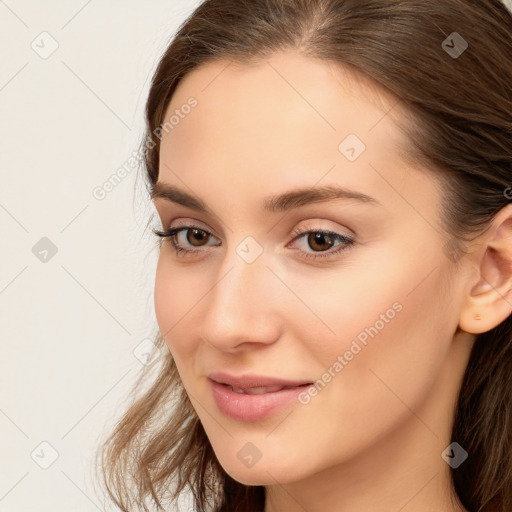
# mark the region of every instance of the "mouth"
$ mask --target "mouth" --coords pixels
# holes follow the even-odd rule
[[[251,394],[257,394],[274,392],[282,390],[300,387],[313,384],[313,382],[305,379],[304,380],[284,379],[279,377],[260,375],[262,374],[249,373],[242,375],[232,375],[221,371],[209,373],[208,378],[212,381],[221,385],[228,386],[235,392]]]
[[[210,378],[209,380],[212,396],[219,412],[232,419],[244,422],[254,422],[267,419],[285,408],[295,406],[301,403],[300,396],[314,383],[278,384],[259,386],[239,386],[232,384],[218,382]]]
[[[228,389],[237,393],[244,394],[249,394],[253,395],[270,393],[277,392],[283,390],[309,386],[313,383],[307,383],[299,385],[294,385],[282,386],[278,385],[270,386],[246,387],[244,388],[223,383],[218,383]]]

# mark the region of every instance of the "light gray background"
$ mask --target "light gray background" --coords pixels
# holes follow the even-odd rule
[[[143,183],[134,169],[102,200],[94,198],[92,191],[110,178],[137,149],[142,136],[143,112],[150,77],[158,58],[176,29],[199,2],[188,0],[117,1],[83,0],[61,1],[0,1],[0,305],[0,512],[79,512],[105,510],[92,479],[91,458],[100,438],[122,411],[125,396],[144,364],[132,353],[146,337],[154,335],[153,284],[156,255],[154,240],[143,236],[145,222],[154,210],[144,199]],[[45,236],[58,248],[53,257],[36,244]],[[57,42],[56,52],[46,55]]]
[[[0,392],[0,512],[79,512],[105,510],[92,482],[91,459],[99,439],[120,415],[126,394],[143,366],[144,340],[154,334],[153,283],[156,260],[153,240],[143,237],[144,225],[154,209],[146,202],[141,180],[136,181],[136,168],[100,201],[93,196],[93,190],[110,179],[138,148],[143,126],[143,111],[150,75],[169,38],[200,0],[105,1],[95,0],[0,1],[0,339],[1,343]],[[58,252],[45,254],[43,236],[50,240]],[[57,43],[57,50],[47,55]]]

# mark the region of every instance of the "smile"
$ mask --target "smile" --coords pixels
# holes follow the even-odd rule
[[[305,389],[313,384],[305,384],[294,386],[270,386],[246,388],[239,388],[229,385],[220,383],[210,380],[210,384],[214,400],[220,412],[225,415],[233,419],[241,421],[259,421],[270,417],[282,409],[295,403],[299,403],[298,397]]]

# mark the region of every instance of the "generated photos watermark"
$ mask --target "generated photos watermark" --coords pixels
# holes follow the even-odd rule
[[[378,319],[371,326],[364,329],[353,339],[350,346],[342,355],[338,355],[337,358],[314,384],[299,394],[298,399],[301,403],[305,405],[309,403],[313,397],[317,396],[320,391],[324,389],[327,384],[348,365],[350,361],[368,345],[369,339],[374,339],[395,317],[403,308],[402,304],[396,300],[389,309],[387,309],[385,313],[381,313]]]
[[[93,188],[92,195],[96,200],[101,201],[121,183],[132,171],[138,167],[143,159],[143,153],[139,151],[134,151],[126,160],[104,183]],[[154,137],[161,141],[164,133],[170,133],[198,104],[197,98],[191,97],[180,108],[176,108],[166,121],[152,132],[152,135],[147,135],[144,145],[147,150],[153,149],[157,144]]]

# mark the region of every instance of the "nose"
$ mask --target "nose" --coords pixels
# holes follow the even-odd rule
[[[276,287],[276,280],[272,273],[266,266],[262,257],[251,263],[247,263],[235,254],[222,268],[217,275],[217,280],[213,287],[204,300],[201,335],[203,340],[221,351],[236,352],[244,348],[252,348],[273,343],[280,337],[281,320],[279,306],[283,302]]]

